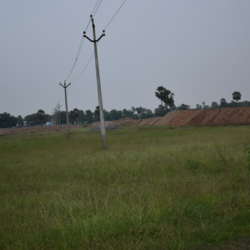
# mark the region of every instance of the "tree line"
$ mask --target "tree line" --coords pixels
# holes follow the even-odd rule
[[[119,110],[113,109],[110,111],[104,110],[104,115],[105,121],[109,121],[118,120],[122,118],[144,119],[156,117],[161,117],[165,115],[169,112],[175,110],[187,110],[191,109],[189,105],[185,104],[181,104],[180,106],[176,106],[174,100],[174,93],[162,86],[159,86],[156,90],[155,95],[160,101],[160,105],[153,110],[142,107],[131,107],[131,109],[125,109]],[[47,122],[49,122],[52,120],[52,116],[46,113],[41,109],[36,112],[36,113],[28,115],[23,118],[20,115],[16,117],[9,114],[5,112],[0,115],[0,128],[21,127],[26,121],[26,125],[43,125]],[[244,101],[240,102],[241,98],[241,93],[237,91],[232,93],[232,100],[228,103],[225,98],[221,98],[220,103],[213,101],[210,106],[203,102],[200,104],[196,104],[196,107],[192,110],[205,109],[213,109],[231,107],[250,107],[250,101]],[[69,112],[69,119],[71,124],[89,124],[100,120],[99,113],[99,106],[97,106],[94,111],[88,110],[85,111],[75,108]],[[60,118],[61,124],[66,124],[66,111],[58,111]]]

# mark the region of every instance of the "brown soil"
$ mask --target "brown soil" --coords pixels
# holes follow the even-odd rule
[[[57,126],[46,126],[44,127],[30,127],[14,128],[4,129],[0,129],[0,135],[16,134],[27,133],[32,133],[47,132],[58,131],[58,130]],[[72,125],[71,124],[70,129],[81,128],[82,128],[82,125]],[[61,130],[67,130],[67,126],[61,126]]]
[[[165,115],[164,117],[160,118],[160,119],[155,125],[161,126],[165,125],[169,125],[173,119],[174,120],[181,112],[182,111],[173,111],[175,112],[170,112]]]
[[[236,125],[243,125],[250,124],[250,108],[248,107],[245,107],[241,108],[229,108],[215,109],[204,110],[191,119],[189,123],[186,125],[231,125],[229,124]]]
[[[144,126],[155,125],[155,123],[156,123],[163,118],[155,117],[157,118],[142,119],[140,123],[139,122],[137,126]]]
[[[190,120],[202,111],[199,110],[185,110],[187,111],[182,111],[168,124],[165,125],[171,125],[180,126],[189,124]],[[175,112],[177,111],[173,111],[171,112]]]
[[[243,107],[241,108],[224,108],[218,109],[196,110],[174,111],[170,112],[161,118],[154,118],[134,120],[131,118],[120,119],[119,121],[105,122],[106,126],[112,123],[116,125],[121,127],[130,126],[134,127],[135,126],[147,126],[151,125],[164,126],[169,125],[180,126],[184,125],[201,126],[227,125],[245,125],[250,124],[250,107]],[[91,123],[90,127],[96,126],[100,126],[100,122]]]

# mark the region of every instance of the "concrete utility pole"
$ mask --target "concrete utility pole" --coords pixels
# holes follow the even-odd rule
[[[61,105],[58,103],[56,106],[57,115],[58,119],[58,128],[60,132],[61,130],[61,125],[60,112]]]
[[[55,124],[57,127],[58,129],[58,121],[57,112],[57,108],[55,108],[53,109],[55,118]]]
[[[65,99],[66,113],[67,124],[68,138],[70,138],[70,134],[69,123],[68,110],[67,97],[67,93],[66,91],[67,87],[71,85],[71,83],[69,83],[66,87],[66,81],[64,81],[64,87],[60,82],[59,85],[60,85],[64,88],[65,92]]]
[[[103,149],[108,149],[106,139],[106,134],[104,118],[103,107],[102,94],[101,89],[101,85],[99,67],[98,57],[97,46],[97,42],[104,36],[105,36],[104,30],[103,29],[103,34],[100,36],[98,40],[96,40],[96,37],[94,20],[91,14],[90,18],[91,16],[93,31],[93,40],[92,40],[84,34],[86,34],[85,30],[83,33],[84,35],[89,41],[94,43],[95,60],[96,70],[97,85],[98,95],[99,107],[101,126],[102,144]]]

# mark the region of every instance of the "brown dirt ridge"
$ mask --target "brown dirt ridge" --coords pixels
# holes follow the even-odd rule
[[[110,124],[114,124],[119,127],[140,126],[147,126],[151,125],[162,126],[170,125],[177,126],[189,125],[194,126],[207,126],[230,125],[250,125],[250,107],[242,107],[240,108],[224,108],[218,109],[196,110],[172,111],[166,114],[164,117],[160,118],[159,117],[155,118],[144,119],[134,120],[131,118],[125,118],[115,121],[105,122],[105,126]],[[100,126],[100,122],[96,122],[89,125],[90,128],[94,126]]]

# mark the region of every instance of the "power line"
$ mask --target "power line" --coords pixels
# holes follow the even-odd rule
[[[124,0],[124,1],[115,14],[109,22],[104,29],[105,31],[107,28],[113,20],[123,6],[125,4],[126,0]]]
[[[74,69],[76,64],[82,48],[85,38],[83,37],[82,37],[77,53],[76,58],[74,62],[70,72],[67,78],[66,77],[66,81],[68,80],[72,73]],[[97,1],[93,10],[92,9],[92,14],[94,11],[94,16],[97,11],[102,1],[103,0],[97,0]],[[86,32],[88,28],[91,21],[91,19],[90,19],[84,31]],[[99,2],[99,6],[98,4]],[[97,9],[96,7],[97,5]]]
[[[59,104],[60,92],[60,84],[59,86],[58,98],[58,102]]]
[[[84,37],[82,37],[81,40],[77,53],[76,58],[74,62],[70,72],[68,76],[65,80],[67,81],[68,79],[71,75],[73,71],[77,61],[80,53],[81,51],[82,46],[84,41]]]
[[[98,3],[100,0],[97,0],[97,2],[94,8],[91,13],[93,15],[94,12]]]
[[[71,82],[73,83],[77,81],[83,74],[87,68],[94,54],[94,52],[93,52],[87,64],[81,73],[78,78]]]
[[[125,4],[126,0],[124,0],[120,7],[119,8],[109,22],[104,29],[105,31],[107,28],[113,20],[123,6]],[[94,52],[93,52],[88,62],[87,63],[87,64],[79,76],[80,77],[78,77],[73,81],[71,82],[73,83],[77,81],[83,74],[87,68],[94,54]],[[95,14],[97,11],[102,1],[103,0],[100,0],[100,3],[99,4],[93,15],[95,15]],[[99,1],[96,4],[95,8],[97,5],[97,4]],[[89,22],[90,24],[91,19]]]
[[[94,17],[99,7],[102,2],[102,0],[100,0],[100,2],[98,6],[93,15],[93,17]]]

